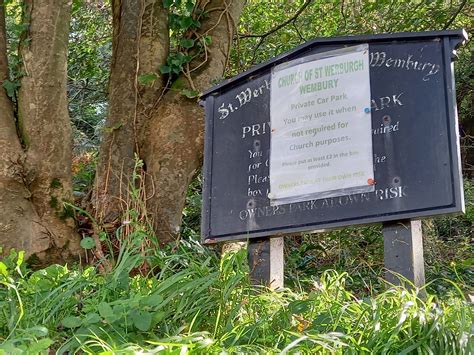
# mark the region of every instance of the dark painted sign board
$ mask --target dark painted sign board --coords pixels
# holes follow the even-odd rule
[[[453,65],[454,51],[467,37],[463,30],[372,35],[316,39],[222,83],[202,95],[206,113],[202,232],[202,240],[206,243],[266,236],[275,236],[285,233],[316,230],[460,212],[464,209]],[[271,68],[279,64],[306,56],[360,44],[368,44],[369,52],[372,135],[375,191],[371,192],[271,206],[269,198],[270,112]]]

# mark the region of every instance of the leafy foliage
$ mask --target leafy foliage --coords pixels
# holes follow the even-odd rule
[[[91,267],[79,271],[56,265],[31,273],[17,272],[21,264],[13,257],[3,264],[0,293],[0,323],[1,350],[14,353],[35,347],[40,351],[50,347],[63,353],[81,350],[87,353],[96,353],[104,351],[130,353],[145,351],[153,353],[182,351],[191,353],[214,352],[273,352],[335,353],[388,352],[407,353],[416,350],[447,354],[467,354],[473,336],[471,326],[474,316],[472,310],[461,294],[441,300],[432,295],[420,300],[416,290],[391,289],[371,298],[360,298],[346,289],[346,283],[352,279],[346,274],[327,270],[318,278],[314,278],[306,291],[294,292],[288,289],[275,292],[263,290],[257,292],[248,283],[245,251],[226,255],[220,261],[217,253],[194,242],[183,241],[172,250],[160,250],[149,260],[154,266],[154,277],[135,276],[129,279],[128,272],[138,260],[131,254],[121,261],[129,267],[122,268],[118,265],[110,274],[102,275]]]
[[[239,34],[235,39],[227,75],[232,76],[254,65],[272,58],[314,38],[323,37],[414,31],[422,31],[465,28],[468,34],[473,32],[472,14],[474,7],[469,1],[461,0],[449,2],[441,0],[415,2],[406,0],[395,2],[391,0],[373,1],[339,1],[307,0],[262,2],[257,0],[249,0],[245,6],[238,29]],[[459,59],[456,65],[456,71],[459,113],[466,132],[474,136],[472,96],[474,72],[472,38],[458,51]]]
[[[385,33],[411,31],[442,30],[448,28],[459,28],[466,27],[468,33],[472,28],[472,22],[470,16],[473,6],[462,0],[450,3],[440,0],[426,2],[420,1],[414,5],[412,1],[351,1],[331,2],[318,0],[314,1],[299,0],[290,2],[284,1],[263,2],[252,0],[247,3],[239,25],[239,34],[234,50],[231,73],[242,70],[289,50],[313,38],[358,34]],[[299,9],[305,9],[299,14]]]
[[[267,353],[293,352],[333,354],[433,352],[447,354],[469,354],[472,350],[474,312],[464,293],[472,294],[472,270],[469,270],[472,245],[467,245],[448,260],[438,257],[429,243],[429,296],[420,297],[417,289],[394,288],[387,290],[381,279],[381,236],[377,227],[348,229],[323,235],[311,236],[288,243],[286,281],[290,288],[274,292],[249,286],[245,249],[222,256],[213,249],[204,247],[196,242],[200,204],[200,184],[195,182],[190,189],[185,212],[187,238],[166,249],[155,249],[142,241],[154,238],[138,210],[128,210],[128,219],[117,234],[120,244],[110,272],[103,273],[101,266],[82,268],[55,265],[33,272],[24,267],[23,254],[14,252],[0,263],[0,353],[42,352],[48,349],[63,353],[82,351],[86,353],[160,353],[213,353],[217,352],[236,353],[260,352]],[[465,218],[471,223],[474,194],[470,182],[466,182],[468,214],[448,221],[451,226],[464,223]],[[139,201],[140,191],[138,187],[130,191],[135,201]],[[432,236],[428,241],[442,242],[443,238]],[[465,230],[454,228],[461,239]],[[447,244],[440,244],[440,250],[445,250]],[[443,218],[434,222],[443,225]],[[149,267],[143,269],[144,261]],[[430,258],[438,263],[434,266]]]
[[[78,155],[95,149],[99,142],[101,128],[104,124],[107,110],[107,88],[109,77],[110,60],[112,52],[111,36],[112,32],[111,23],[111,14],[108,2],[97,1],[91,2],[79,0],[73,2],[72,16],[68,49],[68,91],[70,116],[74,129],[75,150]]]

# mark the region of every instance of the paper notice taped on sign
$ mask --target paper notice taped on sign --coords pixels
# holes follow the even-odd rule
[[[282,64],[273,69],[271,79],[271,93],[270,110],[271,122],[270,187],[269,197],[272,205],[374,191],[374,183],[369,65],[368,44],[318,54]]]

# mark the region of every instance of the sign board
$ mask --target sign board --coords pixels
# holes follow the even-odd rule
[[[206,114],[202,230],[203,242],[208,243],[339,227],[460,212],[464,211],[457,116],[454,87],[453,50],[467,38],[463,30],[375,35],[316,39],[222,83],[202,95]]]

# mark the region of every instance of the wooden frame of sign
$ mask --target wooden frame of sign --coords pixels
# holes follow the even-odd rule
[[[205,109],[205,147],[203,177],[202,241],[206,244],[234,240],[249,240],[251,244],[254,238],[278,237],[288,233],[331,229],[354,225],[386,223],[384,230],[386,267],[394,273],[399,273],[419,286],[424,283],[423,266],[420,270],[421,227],[417,221],[421,217],[464,212],[464,207],[457,112],[456,108],[453,61],[455,57],[455,49],[468,38],[464,30],[441,31],[371,35],[315,39],[219,84],[203,94],[201,98]],[[303,200],[281,205],[272,205],[268,196],[269,189],[270,119],[269,107],[271,72],[275,66],[300,58],[361,44],[368,44],[369,51],[372,139],[375,188],[372,192]],[[256,277],[269,283],[274,276]],[[402,233],[406,238],[401,242],[399,237]],[[335,107],[344,103],[334,102]],[[388,276],[389,281],[397,282]]]

